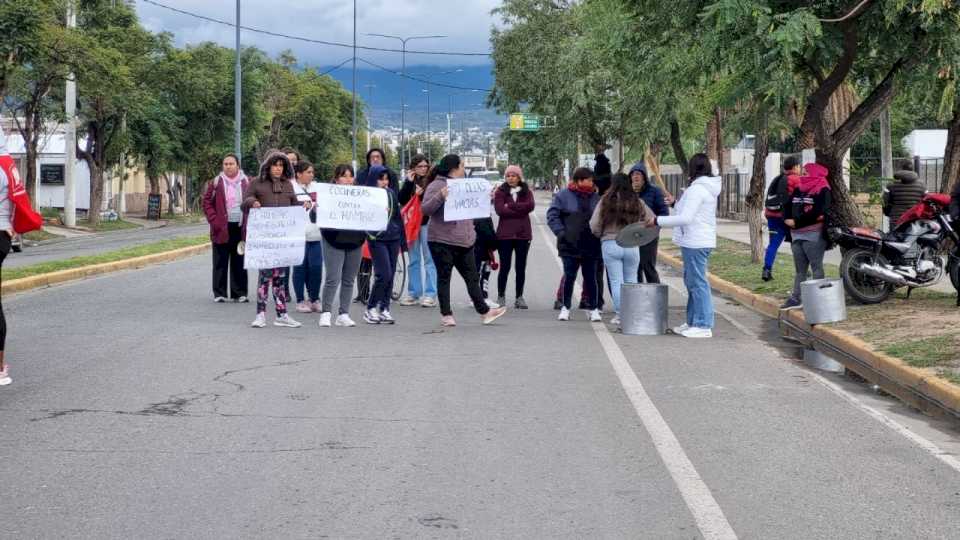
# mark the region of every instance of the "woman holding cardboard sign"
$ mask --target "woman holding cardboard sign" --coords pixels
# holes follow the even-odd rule
[[[453,221],[446,221],[444,207],[449,194],[448,179],[458,179],[464,177],[464,169],[461,159],[456,155],[450,154],[441,159],[428,175],[422,206],[424,215],[430,216],[428,236],[428,244],[437,269],[438,291],[443,326],[451,327],[456,325],[450,302],[450,284],[454,267],[466,283],[468,292],[476,310],[482,316],[483,324],[491,324],[506,312],[506,308],[500,307],[491,309],[485,301],[480,287],[479,278],[473,255],[473,248],[476,238],[472,219]]]
[[[355,322],[349,317],[349,309],[356,279],[362,260],[362,247],[367,237],[365,231],[330,229],[322,229],[325,275],[322,297],[322,313],[318,324],[322,329],[334,325],[342,327],[355,327]],[[337,165],[335,172],[335,183],[339,185],[354,185],[353,168],[349,165]],[[339,313],[334,323],[332,315],[333,302],[339,286]]]
[[[289,178],[294,176],[294,170],[287,156],[277,151],[271,151],[262,163],[259,177],[248,186],[242,206],[243,212],[249,212],[252,208],[296,206],[300,204],[295,194]],[[260,269],[258,282],[257,315],[251,326],[255,328],[262,328],[266,326],[265,314],[268,294],[272,284],[277,316],[274,322],[274,326],[296,328],[302,325],[287,314],[289,267],[281,267],[271,269]],[[303,205],[308,208],[312,205],[308,202]]]

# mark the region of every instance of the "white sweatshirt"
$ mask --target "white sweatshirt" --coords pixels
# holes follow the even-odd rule
[[[673,242],[680,247],[696,249],[716,247],[717,225],[716,216],[717,202],[722,186],[721,177],[704,177],[696,179],[686,190],[676,204],[673,215],[657,217],[657,224],[661,227],[674,227]]]

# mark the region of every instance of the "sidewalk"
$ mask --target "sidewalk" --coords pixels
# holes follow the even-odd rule
[[[718,220],[718,236],[724,238],[748,244],[750,243],[748,223],[730,220]],[[929,289],[950,294],[956,294],[950,282],[949,276],[945,275],[937,284]],[[842,257],[839,249],[835,248],[827,253],[824,259],[825,263],[839,266]],[[784,242],[778,250],[778,257],[789,257],[792,261],[792,255],[790,243]],[[765,226],[764,244],[766,247],[768,238]],[[664,230],[662,235],[667,236],[670,234],[668,230]]]

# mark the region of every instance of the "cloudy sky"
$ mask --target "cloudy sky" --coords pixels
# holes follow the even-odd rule
[[[399,41],[367,36],[371,32],[401,36],[441,34],[448,38],[410,41],[407,48],[427,51],[490,52],[489,32],[496,19],[490,11],[500,4],[499,0],[357,0],[357,39],[359,45],[399,49]],[[350,43],[352,39],[352,3],[348,0],[242,0],[242,25],[251,27],[327,41]],[[142,0],[134,0],[143,25],[153,31],[168,31],[174,34],[178,45],[208,41],[233,46],[234,30],[230,27],[167,10]],[[280,38],[244,31],[240,39],[244,45],[255,45],[273,55],[285,49],[291,49],[302,64],[321,67],[335,65],[352,56],[351,49]],[[226,21],[234,21],[235,0],[153,0],[163,5]],[[456,66],[480,65],[490,63],[487,57],[407,55],[407,65]],[[371,61],[391,67],[400,67],[400,54],[363,51],[357,54]]]

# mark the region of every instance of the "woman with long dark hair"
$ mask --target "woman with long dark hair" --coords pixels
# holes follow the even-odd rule
[[[362,257],[362,246],[367,238],[366,232],[354,230],[322,229],[322,240],[325,277],[322,294],[321,316],[318,324],[322,329],[334,325],[341,327],[354,327],[355,323],[349,316],[350,301]],[[353,167],[342,163],[336,167],[334,174],[334,183],[341,185],[354,185],[355,181]],[[339,287],[339,307],[337,319],[333,321],[332,308]]]
[[[498,274],[498,305],[505,305],[506,301],[505,296],[508,279],[513,262],[513,256],[516,255],[515,278],[515,306],[518,310],[528,308],[523,296],[525,283],[527,259],[532,239],[532,228],[530,216],[535,207],[534,194],[523,179],[522,169],[516,165],[509,165],[505,172],[505,181],[496,191],[494,199],[494,207],[499,219],[496,233],[500,260],[500,268]]]
[[[689,160],[689,185],[675,206],[676,215],[648,217],[647,223],[651,226],[674,227],[673,242],[680,247],[683,260],[684,283],[688,292],[688,300],[686,312],[686,323],[673,329],[675,333],[690,338],[711,338],[714,324],[714,312],[710,285],[707,277],[709,256],[716,247],[717,227],[716,214],[717,198],[721,190],[721,177],[713,176],[711,163],[706,154],[698,153]]]
[[[428,245],[429,237],[428,231],[429,217],[424,215],[421,224],[417,240],[409,246],[408,287],[406,294],[400,299],[400,304],[404,306],[411,306],[419,303],[424,307],[436,307],[437,273]],[[400,206],[406,205],[414,196],[419,197],[422,204],[427,177],[430,167],[430,162],[423,154],[417,154],[410,160],[407,176],[400,190],[399,197]]]
[[[445,221],[444,206],[449,193],[447,181],[464,177],[464,165],[457,155],[450,154],[441,159],[428,175],[423,201],[423,213],[431,218],[429,224],[429,247],[437,269],[438,291],[441,313],[441,322],[443,326],[451,327],[456,325],[450,302],[450,287],[453,268],[457,270],[466,283],[467,289],[475,309],[482,317],[483,324],[490,324],[507,312],[505,307],[490,308],[483,297],[473,253],[476,236],[472,220]]]
[[[622,248],[615,240],[624,227],[647,219],[650,211],[642,199],[636,196],[630,177],[618,172],[612,177],[611,186],[600,200],[590,221],[591,229],[594,235],[600,238],[603,260],[607,273],[615,314],[610,322],[617,327],[620,323],[621,286],[625,283],[637,283],[640,254],[638,247]]]

